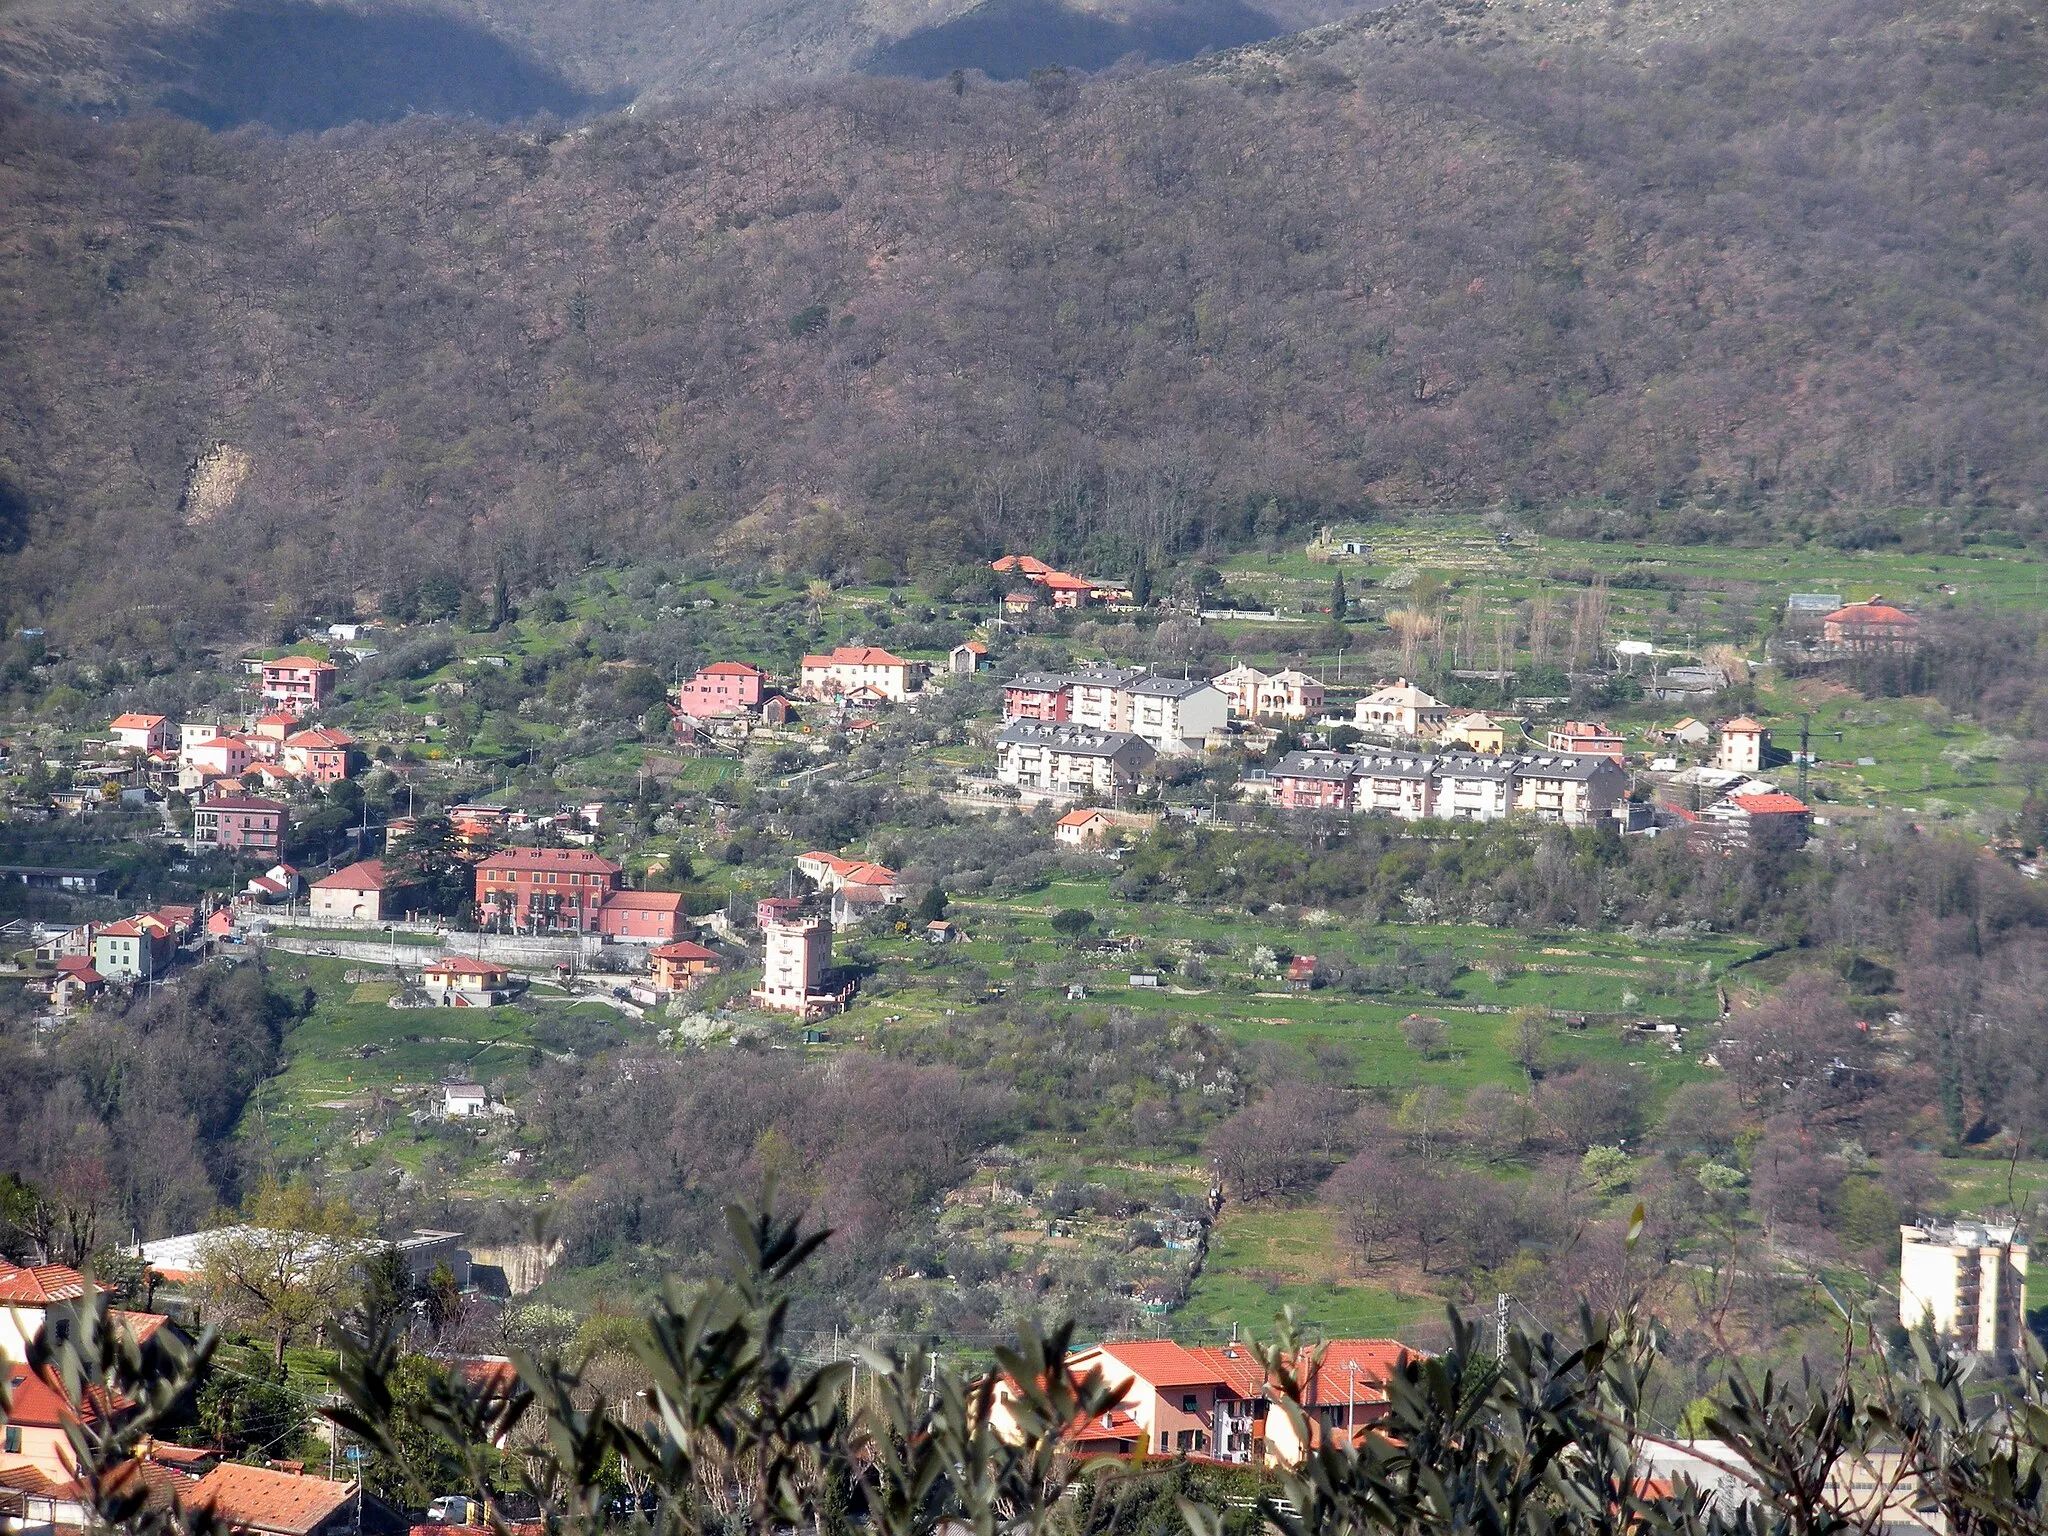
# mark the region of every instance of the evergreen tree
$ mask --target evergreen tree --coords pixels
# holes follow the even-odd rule
[[[1347,616],[1348,606],[1344,578],[1341,571],[1335,575],[1330,604],[1330,612],[1333,623],[1343,624]]]

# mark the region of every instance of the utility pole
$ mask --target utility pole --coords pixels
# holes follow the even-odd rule
[[[1504,1360],[1508,1350],[1507,1342],[1509,1322],[1510,1294],[1497,1292],[1496,1305],[1496,1348],[1497,1360]]]
[[[1807,794],[1808,767],[1810,754],[1809,743],[1811,712],[1802,713],[1798,778],[1798,797],[1803,803]]]

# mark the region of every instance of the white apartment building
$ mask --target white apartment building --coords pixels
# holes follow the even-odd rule
[[[1129,688],[1147,676],[1142,669],[1102,667],[1069,674],[1064,677],[1067,706],[1066,720],[1072,724],[1100,731],[1118,732],[1131,730]]]
[[[2022,1347],[2029,1248],[2023,1236],[2012,1225],[1960,1222],[1901,1226],[1900,1323],[1913,1331],[1930,1322],[1937,1340],[1964,1351],[2002,1354]]]
[[[1614,804],[1626,796],[1627,774],[1605,754],[1544,754],[1523,756],[1515,760],[1515,810],[1541,820],[1585,826],[1608,816]]]
[[[1208,681],[1144,676],[1124,689],[1126,721],[1122,728],[1140,737],[1163,756],[1201,750],[1209,735],[1227,725],[1230,708],[1224,695]]]
[[[1493,754],[1468,753],[1447,755],[1437,760],[1433,814],[1440,818],[1485,821],[1503,819],[1515,809],[1516,761]]]
[[[1142,771],[1153,762],[1157,754],[1147,742],[1130,732],[1092,730],[1076,725],[1017,720],[1006,726],[997,739],[997,778],[1002,782],[1020,788],[1059,794],[1111,793],[1135,789]]]
[[[1286,808],[1376,813],[1414,821],[1426,818],[1493,820],[1515,815],[1574,825],[1591,825],[1606,817],[1627,792],[1627,773],[1604,754],[1526,754],[1511,757],[1469,753],[1439,755],[1377,751],[1335,754],[1323,750],[1290,753],[1270,771],[1277,803]]]
[[[1168,755],[1201,750],[1210,735],[1227,725],[1230,704],[1224,694],[1207,680],[1157,677],[1140,668],[1097,667],[1065,674],[1021,674],[1005,686],[1004,722],[1030,721],[1063,724],[1096,732],[1136,734],[1156,752]]]

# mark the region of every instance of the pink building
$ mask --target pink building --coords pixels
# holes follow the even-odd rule
[[[279,802],[248,796],[228,796],[210,799],[194,807],[194,841],[197,848],[217,848],[274,858],[282,849],[288,828],[288,808]]]
[[[824,991],[825,979],[831,965],[832,924],[824,918],[803,916],[801,901],[783,898],[769,898],[757,903],[757,917],[764,944],[763,982],[750,996],[756,1006],[812,1018],[836,1011],[844,999]]]
[[[356,742],[348,733],[336,729],[317,728],[298,732],[286,738],[282,744],[281,763],[286,772],[325,786],[349,778],[349,755]]]
[[[261,696],[265,704],[302,716],[316,709],[330,697],[333,692],[338,671],[333,663],[304,656],[293,656],[261,663]]]
[[[618,939],[665,943],[678,939],[685,921],[682,894],[674,892],[620,890],[607,897],[597,915],[597,927],[601,933]]]
[[[700,718],[757,710],[763,701],[768,682],[767,675],[759,669],[743,662],[721,661],[702,668],[690,679],[678,685],[676,692],[676,707],[681,713]]]
[[[1018,676],[1004,686],[1004,721],[1025,719],[1056,723],[1065,722],[1069,717],[1067,678],[1060,674],[1026,673]]]
[[[218,735],[209,739],[186,746],[181,753],[182,764],[196,781],[220,777],[238,778],[247,771],[257,755],[248,741],[236,735]]]

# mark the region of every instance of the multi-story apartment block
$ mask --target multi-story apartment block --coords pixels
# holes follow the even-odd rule
[[[1287,808],[1374,812],[1412,821],[1426,818],[1494,820],[1517,814],[1575,825],[1594,825],[1627,791],[1625,772],[1605,755],[1526,754],[1513,757],[1463,753],[1437,756],[1417,753],[1303,751],[1290,754],[1272,771],[1276,802]]]
[[[1140,737],[1162,755],[1174,755],[1200,749],[1212,732],[1219,731],[1227,724],[1229,709],[1224,695],[1207,680],[1146,677],[1131,683],[1124,691],[1125,729]]]
[[[1937,1339],[1955,1349],[1985,1353],[2006,1353],[2022,1347],[2029,1251],[2025,1238],[2011,1225],[1962,1223],[1901,1226],[1899,1319],[1908,1330],[1930,1325]]]
[[[332,694],[339,671],[333,663],[305,656],[292,656],[262,663],[260,694],[264,703],[302,716],[318,708]]]
[[[257,797],[231,795],[208,799],[194,806],[194,843],[197,848],[221,848],[273,859],[281,852],[288,832],[289,810],[283,803]]]
[[[997,777],[1010,786],[1059,794],[1112,793],[1134,789],[1142,772],[1157,756],[1152,746],[1129,732],[1091,730],[1077,726],[1018,720],[1005,727],[997,740]]]
[[[1210,734],[1226,725],[1230,708],[1225,695],[1208,680],[1160,678],[1138,668],[1099,667],[1066,674],[1024,673],[1005,686],[1005,722],[1068,723],[1096,731],[1139,735],[1155,752],[1170,755],[1199,750]]]

